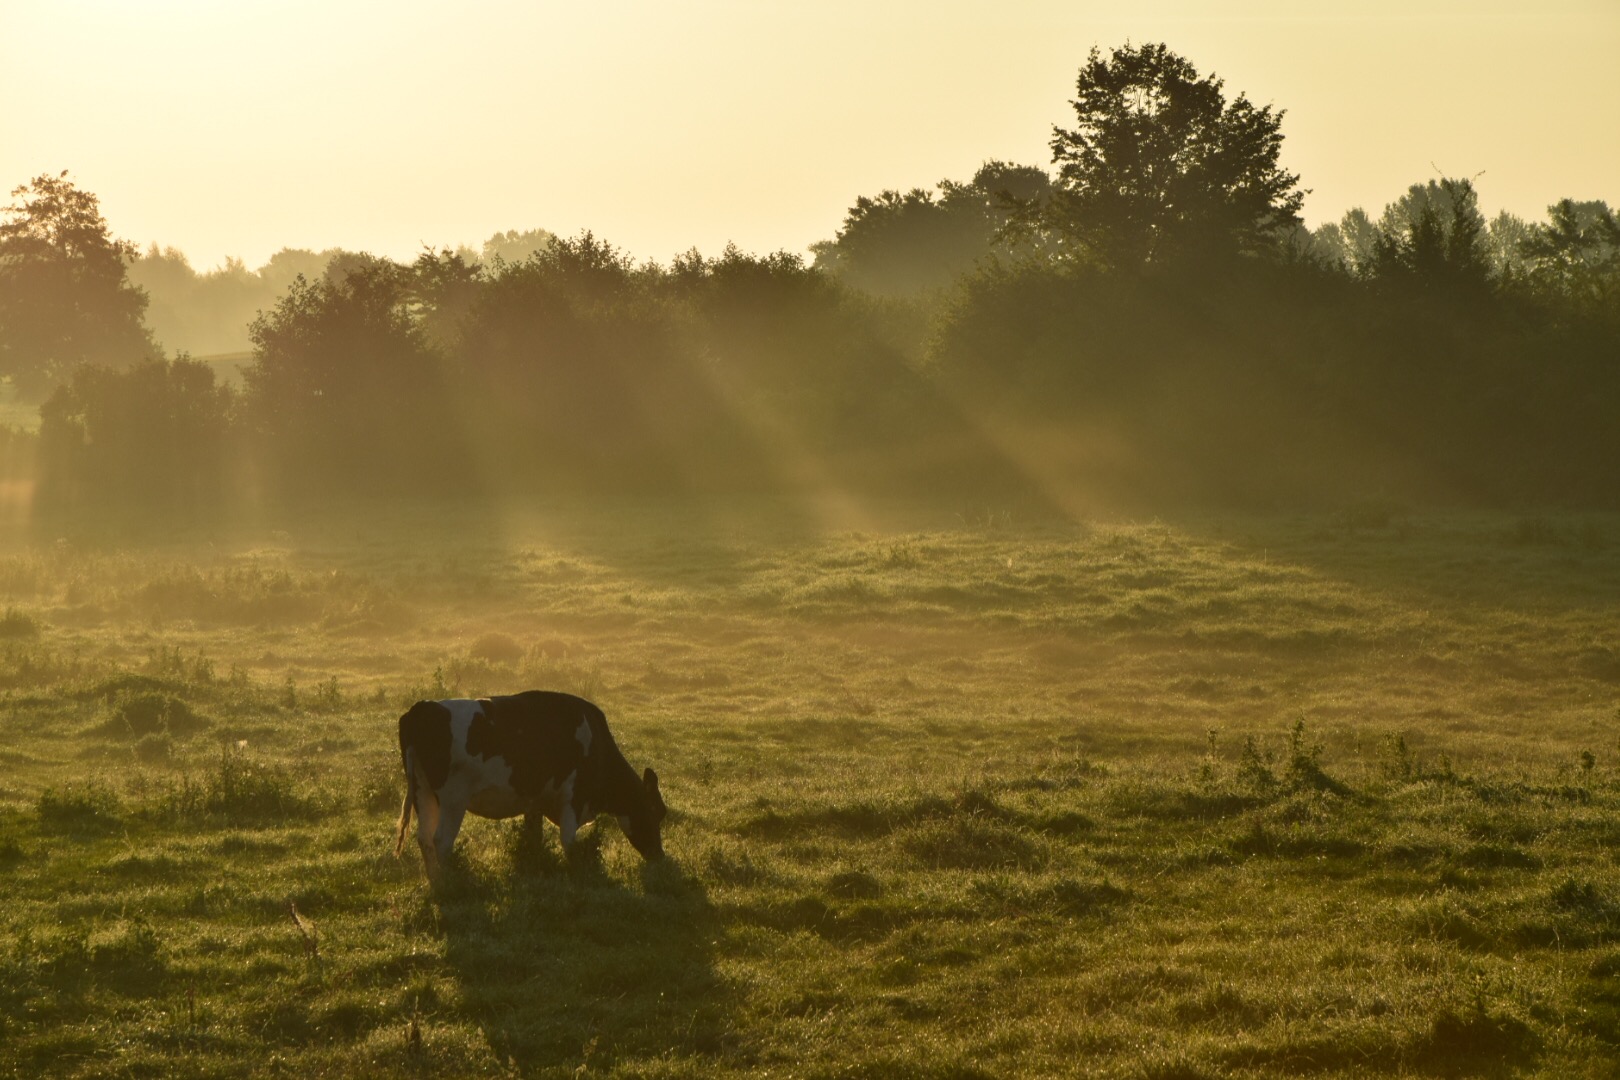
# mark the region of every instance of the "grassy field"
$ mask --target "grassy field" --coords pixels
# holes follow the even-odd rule
[[[0,1074],[83,1076],[649,1076],[915,1077],[1614,1076],[1620,1046],[1620,519],[1388,515],[1377,509],[1295,518],[1044,524],[981,511],[830,531],[784,509],[539,508],[389,516],[129,547],[41,539],[0,552]],[[401,785],[393,725],[413,699],[532,688],[572,689],[601,703],[632,766],[657,768],[670,806],[664,863],[644,865],[609,821],[566,861],[553,834],[471,819],[447,879],[429,891],[416,854],[391,855]]]

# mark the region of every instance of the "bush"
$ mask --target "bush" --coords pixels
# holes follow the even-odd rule
[[[166,693],[147,691],[130,694],[117,701],[110,725],[137,737],[163,734],[181,736],[201,730],[208,726],[208,721],[197,715],[185,701]]]

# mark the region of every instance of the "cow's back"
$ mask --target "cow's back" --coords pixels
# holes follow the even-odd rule
[[[467,731],[466,752],[469,757],[501,757],[511,769],[510,785],[521,798],[536,798],[543,792],[556,789],[573,777],[583,780],[597,772],[593,765],[604,756],[618,755],[606,730],[605,716],[595,704],[573,695],[554,691],[526,691],[522,693],[485,699],[481,715],[474,717]]]

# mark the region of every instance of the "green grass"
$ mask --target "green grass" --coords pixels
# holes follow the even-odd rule
[[[1620,520],[1358,514],[1172,523],[1027,524],[983,515],[824,531],[782,512],[548,507],[517,514],[358,518],[132,550],[62,540],[0,552],[0,740],[0,1073],[73,1076],[422,1075],[649,1076],[1612,1076],[1620,1055]],[[531,685],[582,691],[601,702],[632,765],[657,767],[670,805],[664,864],[645,865],[607,821],[567,860],[552,834],[472,819],[437,891],[390,851],[401,786],[393,722],[416,696],[510,691]]]

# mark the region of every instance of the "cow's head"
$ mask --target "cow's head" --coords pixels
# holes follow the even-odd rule
[[[620,824],[631,843],[645,859],[652,860],[662,858],[661,823],[668,811],[659,791],[657,775],[650,767],[643,772],[642,785],[645,797],[638,809],[629,814],[620,817]]]

